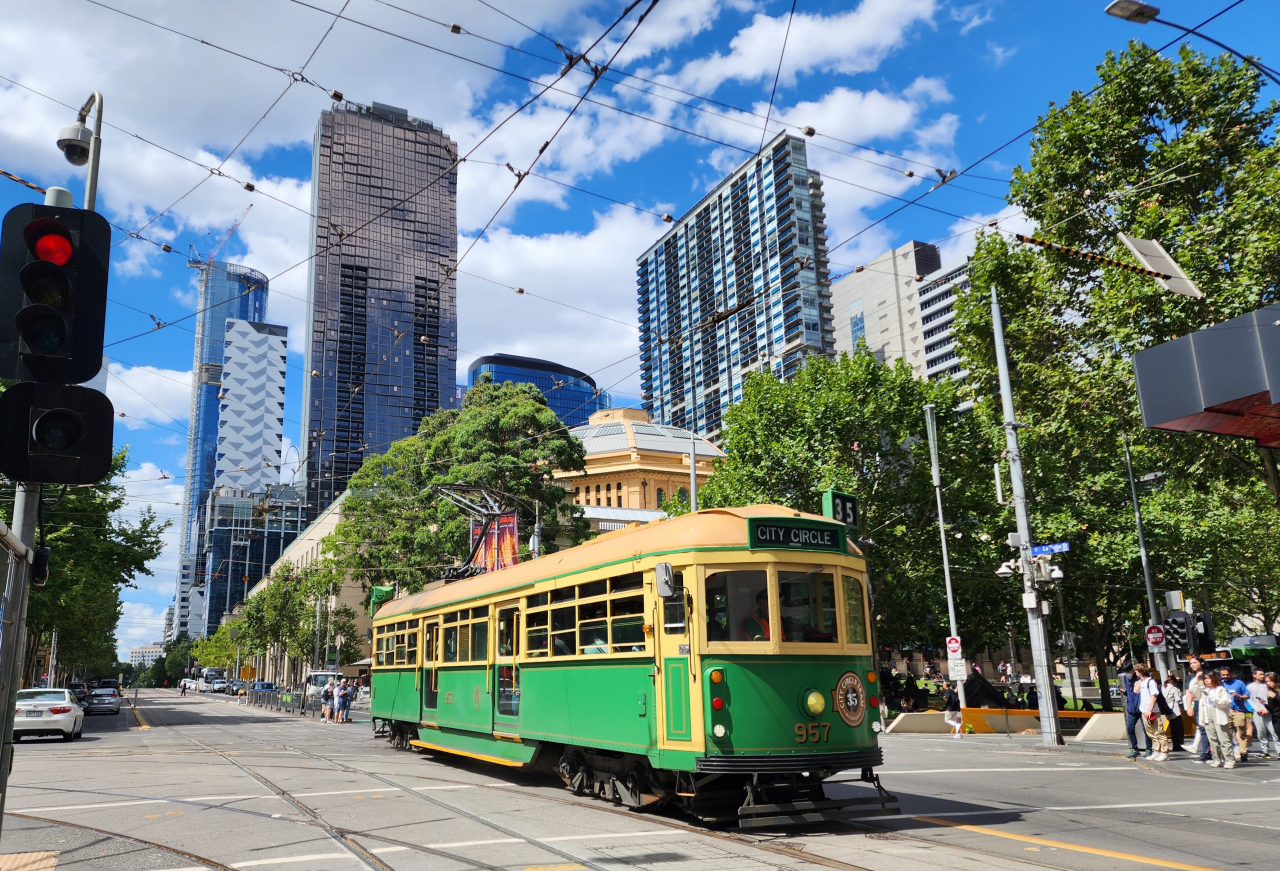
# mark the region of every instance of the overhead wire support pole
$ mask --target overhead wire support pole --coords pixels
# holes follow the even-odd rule
[[[1011,484],[1011,494],[1018,529],[1020,560],[1023,576],[1023,603],[1026,608],[1033,659],[1033,667],[1038,692],[1042,745],[1049,747],[1063,744],[1056,706],[1056,696],[1050,670],[1048,637],[1033,574],[1035,570],[1031,552],[1031,537],[1022,467],[1002,318],[995,287],[991,287],[991,295],[994,341],[997,362]]]
[[[1160,625],[1160,620],[1143,529],[1140,505],[1132,464],[1129,440],[1127,433],[1122,433],[1126,463],[1134,511],[1141,564],[1143,571],[1149,610],[1149,625]],[[1168,674],[1170,670],[1165,653],[1155,653],[1157,667],[1163,675]]]
[[[951,636],[959,637],[950,566],[943,509],[942,492],[936,431],[935,406],[932,402],[924,406],[925,419],[931,457],[931,469],[937,504],[938,520],[949,622]],[[956,680],[961,708],[966,707],[964,679]]]

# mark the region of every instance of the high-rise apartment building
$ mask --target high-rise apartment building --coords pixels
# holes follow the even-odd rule
[[[309,514],[313,519],[340,495],[367,455],[384,453],[392,442],[415,433],[423,417],[455,402],[457,310],[455,280],[447,270],[457,259],[455,143],[432,123],[409,117],[405,110],[374,103],[370,107],[343,102],[322,113],[314,139],[312,197],[312,258],[309,265],[308,319],[312,331],[306,346],[303,447]]]
[[[481,375],[488,374],[495,383],[509,382],[534,384],[544,394],[549,407],[567,427],[583,426],[594,412],[612,407],[611,394],[599,389],[591,377],[575,369],[549,361],[506,354],[494,354],[478,358],[468,368],[468,387],[472,387]]]
[[[723,409],[741,397],[742,377],[750,371],[767,371],[788,379],[810,355],[832,356],[834,348],[821,177],[807,166],[805,140],[782,133],[718,184],[636,261],[644,405],[657,423],[694,429],[715,441],[720,433]]]
[[[220,432],[220,414],[222,406],[232,404],[224,394],[223,367],[227,352],[227,325],[229,320],[259,322],[266,320],[268,283],[265,275],[248,267],[216,261],[202,263],[194,261],[199,270],[195,343],[185,486],[180,524],[180,567],[174,602],[173,634],[191,631],[193,625],[202,625],[202,612],[192,619],[193,591],[197,591],[194,604],[198,608],[203,599],[198,593],[204,584],[202,551],[204,504],[217,476]],[[263,454],[264,444],[257,442],[260,449],[255,463],[272,458],[278,464],[278,443],[270,445],[271,454]],[[236,402],[248,399],[237,387]],[[246,437],[246,444],[255,444],[251,438]]]
[[[939,251],[934,245],[913,241],[885,253],[833,283],[831,291],[835,320],[836,352],[851,353],[861,338],[882,363],[904,358],[919,378],[964,377],[951,329],[956,295],[968,288],[968,263],[943,270]]]

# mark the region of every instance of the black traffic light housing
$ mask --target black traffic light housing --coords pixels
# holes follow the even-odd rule
[[[1193,642],[1192,652],[1199,653],[1208,653],[1216,650],[1216,640],[1214,634],[1213,620],[1210,612],[1206,610],[1191,615],[1191,629],[1193,636]]]
[[[1177,610],[1168,612],[1164,627],[1167,645],[1177,651],[1191,651],[1193,628],[1191,624],[1191,615],[1184,611]]]
[[[77,209],[24,203],[7,212],[0,230],[0,312],[15,313],[12,320],[0,318],[0,377],[18,381],[30,380],[75,385],[92,379],[101,368],[110,252],[110,225],[99,213]]]
[[[114,411],[109,399],[98,391],[77,385],[92,379],[102,368],[111,228],[100,214],[69,207],[23,204],[9,210],[0,226],[0,378],[18,382],[0,394],[0,473],[15,481],[77,485],[97,483],[111,472]]]

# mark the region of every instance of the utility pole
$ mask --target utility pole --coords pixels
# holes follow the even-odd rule
[[[313,669],[320,670],[319,658],[320,656],[320,619],[321,608],[320,601],[320,594],[318,589],[316,593],[315,614],[315,639],[313,659]]]
[[[1132,465],[1129,441],[1127,433],[1122,433],[1125,456],[1135,517],[1141,564],[1143,571],[1149,607],[1149,625],[1161,625],[1160,621],[1143,529],[1139,500]],[[1165,652],[1154,653],[1157,667],[1163,677],[1171,672]]]
[[[52,631],[50,654],[50,659],[48,669],[48,680],[46,686],[51,689],[57,687],[56,678],[57,656],[57,630],[55,627]]]
[[[1029,521],[1020,452],[1001,312],[994,285],[991,290],[991,303],[995,347],[998,369],[1013,501],[1018,530],[1018,546],[1023,577],[1023,603],[1027,613],[1036,683],[1038,690],[1042,743],[1046,746],[1057,746],[1063,743],[1057,713],[1054,686],[1050,672],[1049,644],[1039,596],[1034,583]]]
[[[948,546],[943,511],[942,493],[936,430],[935,406],[932,402],[924,406],[925,419],[931,457],[931,468],[937,503],[938,519],[950,631],[952,637],[959,638],[949,561]],[[956,681],[961,708],[967,707],[963,678]]]

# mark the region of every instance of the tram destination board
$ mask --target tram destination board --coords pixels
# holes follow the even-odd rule
[[[751,550],[798,550],[840,552],[845,552],[845,527],[834,523],[824,523],[792,518],[748,518],[749,541]]]

